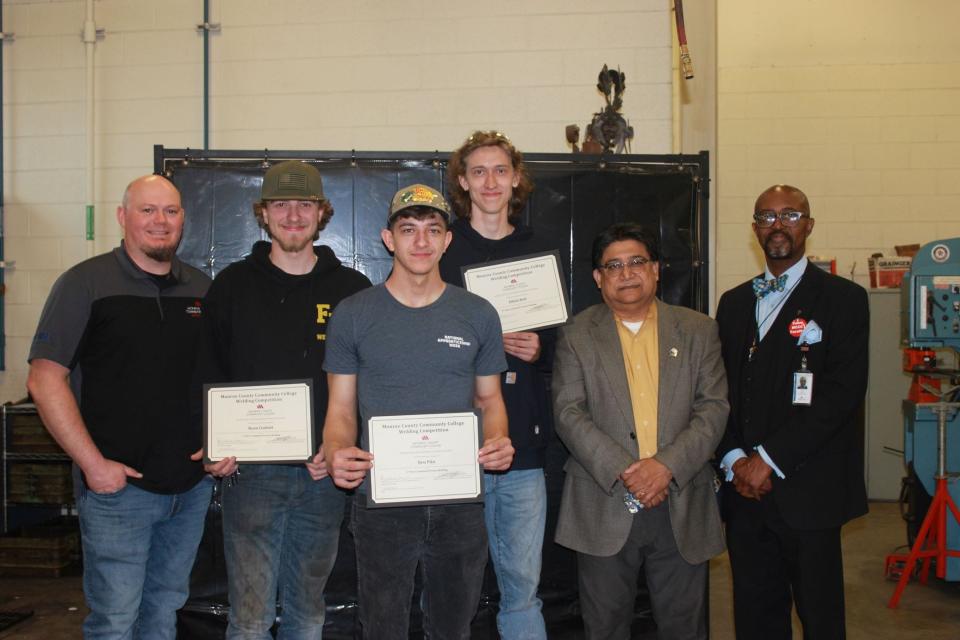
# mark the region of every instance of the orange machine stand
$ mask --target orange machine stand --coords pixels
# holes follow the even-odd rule
[[[960,525],[960,513],[948,490],[947,478],[938,474],[934,495],[915,542],[909,554],[893,554],[887,556],[885,570],[886,575],[890,575],[894,566],[902,562],[904,565],[894,592],[888,604],[888,608],[896,608],[918,560],[923,560],[919,578],[921,584],[926,584],[932,557],[936,559],[936,576],[941,579],[945,577],[947,557],[960,557],[960,550],[948,549],[946,543],[947,509]]]

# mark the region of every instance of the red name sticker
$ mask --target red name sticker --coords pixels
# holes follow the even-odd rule
[[[806,326],[807,322],[805,319],[797,318],[792,320],[789,326],[789,333],[792,337],[799,338],[802,334]]]

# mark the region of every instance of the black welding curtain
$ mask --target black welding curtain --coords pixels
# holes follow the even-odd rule
[[[524,220],[535,228],[538,235],[553,240],[564,260],[574,312],[600,301],[591,275],[590,246],[595,235],[615,221],[636,221],[657,231],[662,255],[660,296],[666,301],[704,310],[706,297],[706,247],[699,239],[706,238],[704,164],[622,162],[605,164],[553,160],[528,162],[536,187],[524,213]],[[444,191],[445,164],[425,159],[391,160],[358,160],[334,159],[315,163],[322,170],[325,193],[334,206],[335,214],[321,238],[347,264],[365,273],[375,284],[386,279],[392,261],[379,237],[391,198],[398,188],[418,181]],[[164,169],[182,192],[187,215],[183,241],[178,252],[181,258],[213,275],[247,254],[261,233],[252,214],[252,203],[258,199],[264,168],[260,162],[215,161],[192,158],[188,163],[167,161]]]

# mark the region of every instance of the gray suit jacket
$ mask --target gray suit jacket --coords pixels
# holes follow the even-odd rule
[[[560,544],[590,555],[609,556],[618,552],[626,542],[633,518],[623,503],[624,487],[617,476],[638,458],[637,441],[629,436],[634,430],[634,419],[620,342],[612,312],[604,303],[583,310],[558,336],[552,385],[557,432],[571,453],[565,467],[566,476],[555,540]],[[688,563],[701,563],[724,551],[720,517],[714,490],[714,471],[708,463],[724,431],[728,415],[727,386],[716,322],[702,314],[658,301],[659,369],[657,459],[672,471],[668,501],[671,524],[680,553]]]

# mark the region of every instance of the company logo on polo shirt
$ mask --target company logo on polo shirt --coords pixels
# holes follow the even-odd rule
[[[193,302],[193,304],[186,307],[186,314],[191,317],[198,318],[202,316],[202,312],[201,301],[198,299]]]
[[[469,347],[472,343],[463,339],[462,337],[449,335],[445,335],[437,339],[437,343],[446,343],[451,348],[459,349],[463,347]]]

